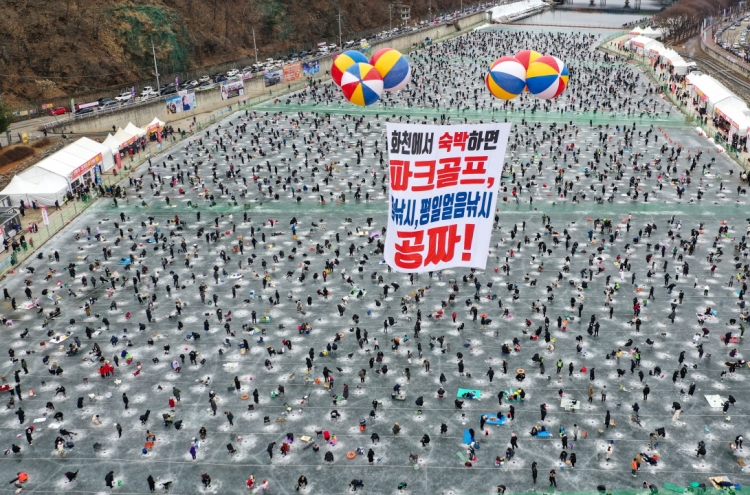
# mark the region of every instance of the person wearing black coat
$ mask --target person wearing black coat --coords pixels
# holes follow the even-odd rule
[[[114,488],[114,476],[113,471],[110,471],[105,477],[105,485],[110,488]]]
[[[420,441],[423,447],[426,447],[430,442],[430,438],[426,433],[421,439]]]
[[[307,487],[308,483],[307,478],[303,475],[298,478],[298,480],[297,484],[295,488],[299,492],[300,488]]]

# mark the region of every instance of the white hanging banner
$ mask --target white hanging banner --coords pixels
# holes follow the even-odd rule
[[[389,156],[390,189],[388,226],[384,253],[387,264],[397,272],[418,273],[438,270],[451,267],[471,267],[484,269],[486,265],[505,152],[512,124],[485,124],[448,126],[388,123],[386,127]]]
[[[44,225],[49,225],[49,219],[47,210],[46,206],[40,206],[43,222]]]

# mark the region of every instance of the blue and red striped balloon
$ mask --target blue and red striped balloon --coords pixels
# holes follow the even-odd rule
[[[514,57],[509,56],[505,56],[496,60],[490,65],[490,69],[486,75],[485,80],[486,85],[491,94],[499,99],[506,100],[510,100],[520,95],[524,90],[526,86],[526,69],[522,63]]]

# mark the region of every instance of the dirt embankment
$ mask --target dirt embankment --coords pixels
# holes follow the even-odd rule
[[[338,40],[339,11],[344,42],[364,30],[389,25],[388,3],[380,0],[59,0],[52,2],[41,0],[4,0],[0,20],[0,91],[4,100],[14,107],[53,100],[102,88],[129,88],[131,84],[153,76],[152,40],[155,46],[162,76],[254,55],[253,31],[260,56],[274,56],[282,49],[311,47],[323,40]],[[430,5],[433,12],[459,6],[462,0],[408,0],[400,2],[411,6],[413,20],[427,15]],[[393,12],[394,26],[398,25],[398,14]]]

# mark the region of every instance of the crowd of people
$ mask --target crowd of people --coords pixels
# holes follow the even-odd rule
[[[323,81],[277,102],[273,111],[238,112],[129,174],[114,198],[89,209],[4,281],[8,395],[3,439],[19,485],[50,492],[60,483],[74,483],[87,492],[124,485],[133,492],[167,490],[232,493],[244,489],[325,493],[349,490],[475,493],[529,490],[543,469],[551,486],[569,490],[655,487],[667,482],[683,485],[709,474],[706,465],[727,474],[742,456],[744,381],[743,338],[748,312],[745,305],[748,248],[742,208],[728,214],[725,206],[745,206],[744,186],[727,157],[681,146],[679,127],[667,131],[633,115],[664,116],[670,108],[637,71],[596,51],[599,35],[490,30],[473,32],[410,54],[414,72],[411,86],[385,98],[379,115],[337,112],[340,90]],[[515,123],[505,158],[487,270],[457,269],[417,274],[394,273],[382,260],[389,184],[386,121],[430,122],[416,110],[430,107],[446,114],[443,125],[465,120],[456,113],[466,108]],[[482,86],[489,53],[503,54],[530,47],[568,61],[572,74],[567,92],[556,101],[541,102],[526,95],[509,104],[507,118]],[[552,111],[560,121],[540,123],[536,117]],[[318,110],[294,108],[312,102]],[[603,125],[593,115],[613,117]]]

